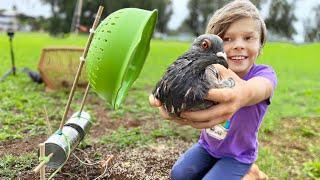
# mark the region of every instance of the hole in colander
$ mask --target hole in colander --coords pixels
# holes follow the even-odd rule
[[[104,39],[105,42],[107,42],[107,39]]]
[[[102,51],[104,51],[103,48],[98,48]]]
[[[107,33],[111,33],[112,32],[108,30]]]
[[[115,23],[111,23],[111,25],[115,25]]]

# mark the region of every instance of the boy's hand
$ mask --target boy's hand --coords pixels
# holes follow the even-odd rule
[[[222,123],[226,120],[231,118],[233,114],[243,106],[243,102],[245,102],[243,98],[247,97],[245,94],[247,93],[244,85],[245,81],[240,78],[231,70],[226,68],[218,64],[213,65],[216,67],[223,79],[227,79],[231,77],[235,82],[235,86],[232,88],[214,89],[210,89],[206,98],[208,100],[214,101],[220,104],[215,105],[208,109],[190,112],[183,112],[181,115],[182,119],[175,119],[169,116],[169,115],[163,107],[160,101],[152,95],[149,96],[149,101],[150,105],[154,107],[158,107],[161,114],[163,118],[168,119],[183,125],[189,125],[197,129],[210,128],[218,124]]]
[[[172,120],[173,121],[179,124],[183,125],[187,125],[189,124],[187,120],[185,119],[180,119],[182,118],[176,119],[174,118],[169,116],[169,115],[165,109],[163,108],[162,103],[151,94],[150,96],[149,94],[149,103],[152,107],[156,107],[158,108],[161,115],[164,119]]]
[[[234,113],[242,107],[242,98],[247,96],[243,94],[246,93],[244,87],[245,81],[238,77],[232,70],[224,68],[222,65],[214,65],[217,69],[221,75],[223,79],[227,79],[231,77],[235,82],[235,86],[232,88],[214,89],[210,89],[206,98],[208,100],[214,101],[220,103],[207,109],[191,112],[185,112],[181,114],[182,117],[190,121],[188,124],[195,128],[201,129],[205,128],[209,128],[221,123],[228,119],[230,119]]]
[[[153,107],[158,107],[162,106],[162,103],[151,94],[149,96],[149,104]]]

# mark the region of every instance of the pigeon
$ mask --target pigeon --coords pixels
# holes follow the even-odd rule
[[[30,77],[32,81],[39,84],[43,83],[43,78],[42,80],[41,74],[35,71],[30,70],[29,68],[25,67],[24,69],[23,67],[21,71],[25,73]]]
[[[223,79],[213,64],[220,64],[227,68],[228,66],[226,59],[226,55],[223,49],[223,41],[219,36],[211,34],[203,34],[196,38],[192,44],[191,48],[186,52],[177,58],[167,69],[160,81],[156,85],[152,93],[154,97],[161,101],[165,110],[170,114],[168,116],[180,118],[181,112],[188,111],[194,111],[206,109],[218,103],[204,99],[210,89],[215,88],[231,88],[236,84],[232,78],[227,79]]]

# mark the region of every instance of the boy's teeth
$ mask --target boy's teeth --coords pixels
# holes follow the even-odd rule
[[[233,60],[242,60],[246,58],[243,56],[234,56],[230,58]]]

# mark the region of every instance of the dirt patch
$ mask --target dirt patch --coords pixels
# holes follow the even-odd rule
[[[96,119],[96,122],[94,122],[89,134],[90,134],[91,139],[94,141],[98,139],[102,136],[109,133],[114,130],[118,129],[121,126],[126,127],[124,128],[137,127],[143,124],[143,122],[141,121],[134,120],[129,117],[123,119],[111,120],[108,116],[108,112],[105,108],[100,106],[96,108],[94,113],[93,114],[94,117],[100,117]]]
[[[35,137],[28,137],[24,139],[10,140],[2,142],[0,142],[0,158],[5,155],[11,154],[12,155],[20,155],[26,152],[30,152],[34,150],[38,145],[38,144],[42,142],[47,138],[44,136],[37,136]]]
[[[169,179],[170,170],[172,166],[181,153],[185,151],[192,143],[180,138],[176,139],[159,138],[156,143],[150,144],[144,147],[129,148],[120,150],[112,149],[106,145],[102,145],[98,143],[94,143],[81,150],[78,149],[73,152],[80,160],[89,164],[96,163],[96,165],[87,165],[82,163],[72,154],[69,159],[60,172],[56,174],[55,179],[94,179],[103,174],[103,179],[111,179],[118,180],[126,179],[130,180],[143,179]],[[264,140],[261,144],[269,147],[280,160],[289,160],[282,158],[285,156],[290,158],[290,165],[287,169],[290,178],[298,175],[299,169],[304,162],[312,161],[314,157],[308,149],[309,143],[316,144],[320,143],[318,135],[310,136],[304,136],[305,131],[318,132],[320,131],[319,127],[314,125],[319,119],[285,118],[281,120],[281,124],[278,129],[269,134],[269,140]],[[12,140],[4,142],[0,144],[0,152],[2,156],[5,154],[22,155],[26,152],[35,152],[38,143],[44,141],[46,137],[40,136],[23,139],[25,140]],[[105,132],[111,132],[112,128],[116,128],[120,125],[119,121],[112,122],[108,118],[106,112],[98,110],[99,119],[95,122],[94,126],[91,130],[90,137],[97,138]],[[16,179],[38,179],[39,175],[32,172],[32,169],[27,169],[17,174]],[[122,121],[121,124],[125,124],[129,127],[136,126],[147,126],[148,122],[137,123],[130,118],[126,121]],[[101,166],[99,161],[106,159],[110,155],[115,156],[106,170],[105,166]],[[47,168],[47,178],[54,170]],[[302,128],[308,122],[307,131]]]
[[[159,116],[154,117],[151,115],[141,119],[137,120],[130,113],[125,115],[121,119],[113,120],[108,117],[109,110],[104,106],[102,101],[96,99],[89,96],[88,101],[92,106],[92,116],[95,118],[93,126],[87,136],[92,140],[92,144],[87,146],[82,150],[74,150],[76,156],[72,155],[63,167],[60,172],[56,174],[55,179],[94,179],[103,174],[103,179],[116,179],[114,180],[131,179],[169,179],[170,170],[172,166],[181,153],[191,146],[191,142],[183,138],[171,139],[166,137],[158,139],[156,143],[147,145],[143,147],[129,148],[120,150],[112,149],[106,145],[99,144],[99,138],[104,135],[109,134],[122,125],[126,128],[135,127],[140,127],[147,132],[151,130],[160,128]],[[284,156],[290,157],[292,167],[288,168],[289,177],[294,177],[301,171],[297,171],[304,162],[312,161],[314,155],[309,152],[308,147],[310,143],[316,144],[320,144],[319,136],[308,135],[308,131],[313,132],[320,132],[316,122],[320,120],[319,118],[285,118],[281,120],[281,124],[277,130],[273,131],[268,134],[268,139],[263,140],[261,144],[271,149],[280,160],[288,160],[280,158]],[[45,141],[47,137],[43,136],[27,137],[22,140],[11,140],[0,143],[0,157],[9,154],[20,156],[25,153],[36,152],[38,143]],[[32,173],[32,169],[26,169],[16,175],[15,179],[38,179],[40,175]],[[99,161],[106,159],[110,155],[114,156],[111,164],[106,168],[100,165]],[[47,168],[47,178],[55,170]],[[80,162],[76,157],[82,161],[90,164],[95,163],[97,165],[87,165]],[[302,128],[307,124],[307,128]],[[35,158],[34,162],[38,162]]]
[[[154,179],[169,179],[170,170],[172,166],[181,153],[191,146],[191,143],[181,139],[174,139],[162,138],[158,139],[156,143],[148,145],[144,147],[129,148],[120,150],[112,149],[106,145],[102,145],[98,143],[101,136],[111,133],[120,126],[127,128],[136,127],[140,126],[146,129],[153,129],[156,123],[148,118],[136,120],[128,114],[121,119],[113,120],[108,117],[108,109],[105,108],[102,101],[89,97],[88,100],[94,110],[91,115],[96,118],[87,136],[92,140],[92,144],[87,146],[82,150],[77,149],[73,153],[82,161],[90,164],[99,163],[95,165],[87,165],[82,163],[72,154],[69,159],[60,172],[55,175],[53,179],[94,179],[103,174],[103,179],[125,180]],[[21,156],[25,153],[29,153],[36,152],[38,144],[45,141],[47,136],[28,137],[26,133],[25,139],[19,140],[13,140],[5,141],[0,144],[0,157],[9,154],[17,156]],[[24,179],[26,180],[39,178],[39,174],[34,174],[30,168],[18,173],[14,179]],[[107,158],[110,155],[115,156],[107,169],[98,162]],[[53,169],[47,168],[47,179],[54,171]],[[71,115],[73,110],[71,109],[69,113]],[[38,162],[35,158],[33,162]]]
[[[172,166],[181,153],[192,144],[179,140],[167,140],[163,139],[149,146],[129,149],[124,149],[120,151],[114,150],[110,150],[106,147],[98,145],[94,145],[83,150],[75,150],[74,154],[84,162],[92,164],[97,163],[96,165],[86,165],[81,163],[73,154],[58,174],[56,174],[55,179],[94,179],[103,174],[102,179],[110,179],[119,180],[126,179],[130,180],[149,179],[169,179],[170,170]],[[23,179],[36,179],[40,176],[29,171],[23,171],[16,178]],[[107,159],[112,154],[114,157],[109,165],[107,169],[101,166],[101,161],[96,160],[97,153],[101,155],[100,159]],[[48,177],[53,171],[47,168]]]
[[[94,114],[92,115],[95,117],[100,117],[98,118],[97,118],[97,122],[94,123],[90,131],[90,133],[91,137],[95,139],[107,133],[109,129],[110,130],[113,130],[118,128],[119,124],[115,122],[110,120],[107,116],[107,113],[105,109],[100,107],[101,108],[97,107]]]

